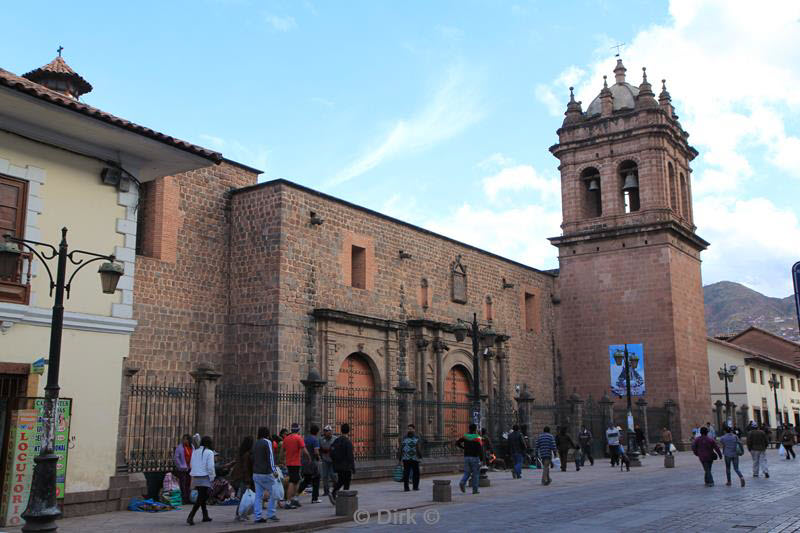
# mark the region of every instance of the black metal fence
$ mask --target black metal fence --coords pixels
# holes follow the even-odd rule
[[[125,455],[129,472],[155,472],[173,469],[172,455],[175,448],[179,443],[182,434],[194,432],[196,425],[196,409],[198,394],[197,386],[194,382],[176,377],[158,377],[150,375],[142,375],[131,384],[128,400],[128,423]]]
[[[214,434],[215,448],[225,461],[235,458],[241,442],[246,436],[256,437],[258,427],[264,426],[268,428],[271,436],[279,434],[281,429],[290,429],[292,423],[304,424],[305,389],[299,387],[293,388],[286,386],[275,389],[260,385],[245,385],[221,384],[216,388],[215,407],[216,417]]]

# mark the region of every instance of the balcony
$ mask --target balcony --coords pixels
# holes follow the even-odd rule
[[[31,252],[22,252],[19,256],[17,266],[11,278],[0,278],[0,302],[4,302],[27,305],[29,303],[32,256]]]

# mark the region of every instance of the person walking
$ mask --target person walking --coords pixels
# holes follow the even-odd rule
[[[707,422],[705,427],[707,428],[707,433],[709,438],[714,439],[716,438],[716,431],[714,427],[711,423],[712,422]]]
[[[216,476],[215,469],[213,444],[210,436],[203,436],[199,446],[193,451],[190,462],[190,474],[192,478],[192,484],[197,490],[197,499],[187,519],[188,525],[194,525],[194,518],[198,509],[202,509],[202,522],[209,522],[213,520],[208,516],[207,503],[210,488],[212,483]]]
[[[321,467],[320,462],[320,444],[318,436],[319,430],[319,426],[313,423],[309,430],[309,434],[304,439],[305,448],[308,453],[302,457],[302,474],[303,478],[298,489],[298,494],[302,494],[309,485],[312,487],[312,495],[311,504],[320,503],[319,496],[320,474]]]
[[[636,424],[634,429],[635,439],[635,443],[637,447],[638,451],[641,455],[647,455],[646,438],[643,430],[639,424]]]
[[[259,427],[257,431],[257,438],[252,448],[251,455],[253,463],[252,470],[252,478],[255,489],[254,512],[254,523],[276,522],[280,520],[276,515],[276,505],[282,490],[282,485],[280,473],[275,461],[274,445],[269,439],[269,430],[265,427]],[[263,504],[263,496],[265,492],[269,492],[269,498],[266,518],[262,518]]]
[[[766,452],[768,445],[768,438],[761,425],[748,433],[747,438],[747,446],[750,452],[752,459],[753,477],[759,477],[759,471],[763,472],[765,478],[769,478],[768,466]]]
[[[253,473],[252,450],[254,443],[253,437],[249,435],[243,438],[238,451],[236,459],[227,465],[230,469],[229,480],[236,490],[236,498],[240,500],[247,489],[254,490],[253,479]],[[238,513],[239,508],[237,504],[235,514],[235,520],[238,521],[242,520]]]
[[[783,445],[785,449],[785,454],[786,460],[790,460],[796,457],[793,447],[796,441],[796,435],[793,427],[794,426],[790,425],[783,431],[781,440]]]
[[[336,438],[332,432],[332,426],[326,425],[323,429],[323,433],[320,442],[321,470],[321,481],[325,497],[329,495],[331,484],[336,482],[335,473],[330,454],[331,447]]]
[[[479,494],[479,487],[480,465],[484,455],[483,443],[480,436],[477,432],[477,424],[470,424],[468,433],[466,433],[456,442],[456,446],[463,450],[464,456],[464,472],[462,478],[459,483],[459,487],[462,493],[465,492],[466,483],[471,477],[472,494]]]
[[[721,460],[723,456],[715,440],[709,436],[709,428],[705,426],[700,428],[700,436],[692,442],[692,451],[699,459],[704,469],[705,477],[705,485],[708,487],[714,486],[712,471],[713,462],[718,456]]]
[[[661,440],[663,444],[665,452],[664,451],[665,455],[672,455],[671,446],[672,448],[673,437],[671,432],[665,425],[661,432]]]
[[[349,490],[352,476],[355,472],[354,448],[348,436],[350,431],[350,425],[346,423],[341,425],[341,434],[337,437],[332,446],[330,453],[334,469],[336,473],[337,479],[333,488],[329,493],[330,502],[335,505],[336,496],[339,489],[343,487],[345,490]]]
[[[415,491],[419,491],[420,471],[420,461],[422,458],[422,449],[420,439],[416,434],[415,424],[408,424],[406,436],[402,440],[398,452],[399,459],[403,462],[403,480],[405,493],[409,491],[409,480]]]
[[[567,426],[561,426],[556,437],[556,444],[561,464],[561,472],[567,472],[568,455],[570,450],[577,449],[577,447],[571,437],[567,433]],[[579,461],[576,455],[575,461],[576,471],[580,471]]]
[[[194,448],[191,443],[191,438],[189,434],[184,434],[181,439],[181,443],[177,445],[174,451],[173,460],[175,467],[174,473],[178,480],[183,504],[185,505],[190,503],[191,487],[190,465],[192,453]]]
[[[738,437],[734,434],[731,428],[725,425],[724,430],[724,435],[719,439],[721,444],[725,463],[727,481],[725,486],[731,486],[731,464],[736,473],[739,477],[741,486],[745,487],[745,480],[739,469],[739,452],[743,452],[742,444]]]
[[[301,471],[303,458],[310,460],[310,456],[308,451],[305,446],[305,441],[299,433],[301,426],[297,423],[292,423],[291,427],[291,431],[283,440],[283,448],[288,474],[289,482],[286,497],[287,504],[285,509],[293,509],[301,507],[297,497],[298,493],[297,491],[301,476]]]
[[[619,447],[620,443],[619,439],[620,437],[620,430],[610,422],[606,431],[606,439],[610,456],[610,463],[611,467],[615,467],[620,462],[620,451]]]
[[[542,464],[542,474],[541,483],[544,485],[548,485],[552,482],[549,471],[552,461],[553,454],[557,449],[555,438],[553,436],[550,432],[550,428],[546,425],[536,441],[535,448],[536,454],[539,458]]]
[[[512,432],[508,436],[509,451],[513,461],[512,477],[515,479],[521,479],[521,475],[524,456],[526,449],[524,437],[520,430],[519,425],[515,424],[512,428]]]
[[[587,458],[590,462],[591,467],[594,463],[592,452],[592,435],[586,426],[584,426],[578,436],[578,442],[581,451],[580,466],[583,467]]]

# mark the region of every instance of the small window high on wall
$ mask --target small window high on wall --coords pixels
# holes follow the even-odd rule
[[[595,167],[590,167],[583,170],[580,177],[580,186],[582,190],[584,216],[588,218],[595,218],[602,215],[601,177],[599,172]]]
[[[638,165],[634,162],[629,160],[623,162],[619,168],[619,174],[622,184],[621,189],[623,197],[624,209],[625,213],[637,212],[640,208],[639,186]]]
[[[360,246],[352,245],[351,248],[351,286],[355,288],[364,289],[366,288],[366,249]]]

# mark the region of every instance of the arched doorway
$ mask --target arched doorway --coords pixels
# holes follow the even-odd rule
[[[376,451],[376,416],[375,401],[376,389],[374,375],[367,358],[358,353],[353,353],[346,358],[339,369],[336,380],[335,410],[336,430],[337,432],[343,423],[348,423],[351,428],[350,437],[354,447],[354,453],[357,458],[362,458],[374,455]]]
[[[455,440],[467,431],[470,421],[470,403],[469,396],[471,392],[471,380],[467,370],[462,365],[454,365],[445,377],[444,398],[446,405],[444,416],[445,436],[451,440]]]

